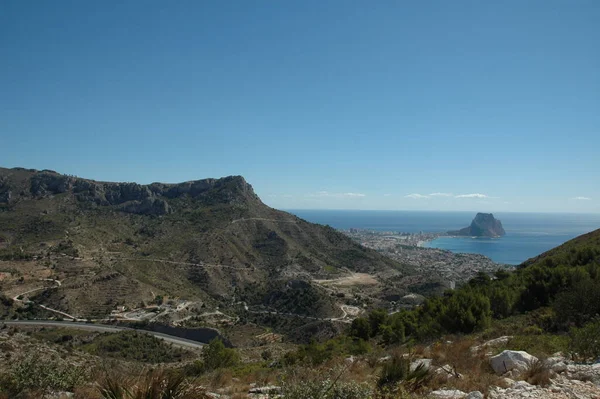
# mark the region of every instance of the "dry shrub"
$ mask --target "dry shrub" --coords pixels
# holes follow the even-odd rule
[[[101,399],[102,397],[96,387],[89,385],[91,386],[84,386],[76,387],[74,391],[74,399]]]
[[[342,381],[353,381],[361,383],[364,382],[373,382],[375,375],[375,367],[371,367],[370,363],[366,361],[357,360],[350,364],[348,366],[345,372],[341,377]]]
[[[277,380],[277,375],[279,374],[279,370],[275,369],[260,369],[244,375],[240,377],[241,382],[248,385],[251,383],[255,383],[259,385],[269,385],[273,383]]]
[[[222,388],[231,384],[233,376],[231,371],[226,369],[218,369],[211,373],[209,377],[210,379],[209,384],[211,389],[215,389]]]
[[[444,387],[458,389],[467,392],[477,390],[485,392],[490,385],[498,385],[500,379],[493,371],[489,363],[489,359],[484,353],[471,351],[471,347],[477,343],[471,337],[449,337],[450,341],[435,344],[431,346],[431,356],[435,364],[442,365],[449,365],[451,374],[460,374],[460,378],[455,376],[448,378],[446,373],[441,373],[431,380],[428,386],[433,389]]]
[[[527,382],[533,385],[538,385],[544,387],[549,386],[551,383],[550,379],[553,377],[553,372],[544,360],[538,359],[537,360],[530,362],[527,369],[525,371],[522,376]]]
[[[425,356],[429,355],[430,348],[424,345],[415,345],[412,349],[412,354],[416,357],[420,358],[427,357]]]

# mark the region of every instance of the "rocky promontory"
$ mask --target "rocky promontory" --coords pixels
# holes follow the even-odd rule
[[[457,231],[449,231],[448,235],[459,236],[484,237],[496,237],[503,236],[506,234],[504,229],[503,229],[501,221],[494,218],[493,214],[489,213],[477,213],[470,226],[464,228]]]

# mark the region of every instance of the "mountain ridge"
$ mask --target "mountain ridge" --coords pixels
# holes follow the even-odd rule
[[[212,190],[218,190],[227,189],[227,194],[216,198],[212,198],[213,202],[226,202],[230,203],[241,200],[261,201],[250,186],[242,176],[229,176],[217,179],[211,178],[175,183],[164,183],[156,182],[146,185],[130,182],[111,182],[99,181],[60,174],[54,171],[17,168],[11,169],[0,168],[0,203],[8,204],[24,199],[39,199],[72,191],[76,199],[82,202],[92,202],[100,206],[117,205],[122,205],[123,212],[160,215],[172,212],[166,199],[174,199],[188,194],[193,198],[205,195]],[[16,183],[19,190],[16,195],[10,187]],[[22,175],[28,173],[30,177],[25,182]]]
[[[242,176],[198,180],[174,184],[160,183],[147,184],[98,182],[48,171],[0,168],[0,257],[20,267],[18,259],[28,262],[30,268],[40,270],[35,276],[49,276],[62,281],[62,285],[38,294],[40,302],[58,310],[84,317],[100,317],[121,304],[133,307],[142,302],[152,302],[156,295],[194,299],[214,308],[245,300],[250,305],[272,307],[282,312],[299,308],[305,315],[330,317],[341,312],[328,291],[314,284],[312,280],[356,272],[373,273],[398,279],[413,272],[410,268],[363,247],[330,227],[317,225],[265,205]],[[306,281],[310,284],[284,284],[296,280]]]

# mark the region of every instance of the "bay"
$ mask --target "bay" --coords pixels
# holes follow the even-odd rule
[[[444,249],[459,253],[477,253],[487,256],[496,262],[515,265],[555,247],[577,236],[600,228],[600,214],[548,213],[518,213],[498,212],[493,215],[501,221],[507,234],[499,238],[441,237],[426,244],[428,247]],[[407,232],[445,232],[451,230],[457,230],[470,224],[476,212],[408,211],[339,210],[287,210],[291,213],[310,222],[328,225],[337,229],[345,229],[356,228],[380,231]]]

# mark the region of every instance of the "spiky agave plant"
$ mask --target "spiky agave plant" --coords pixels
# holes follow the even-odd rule
[[[204,389],[188,382],[183,374],[172,371],[159,369],[140,374],[136,379],[120,376],[113,373],[108,373],[102,378],[98,384],[99,391],[104,399],[208,399]]]
[[[396,352],[383,366],[377,382],[378,388],[390,388],[398,384],[401,384],[410,391],[415,391],[424,386],[431,377],[431,373],[428,366],[422,363],[411,369],[411,360],[410,356],[404,356]]]

